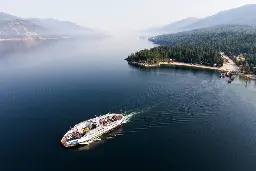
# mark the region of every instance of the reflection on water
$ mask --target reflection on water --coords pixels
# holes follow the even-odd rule
[[[81,146],[77,148],[72,149],[72,150],[77,151],[85,151],[92,150],[99,146],[100,145],[104,144],[106,140],[99,140],[101,141],[97,141],[92,143],[88,145]]]
[[[214,78],[218,72],[216,71],[205,69],[198,68],[184,67],[180,66],[176,67],[172,66],[167,66],[152,68],[144,68],[144,67],[129,65],[128,63],[129,68],[133,69],[134,70],[141,71],[136,74],[142,75],[146,75],[145,74],[145,72],[151,75],[155,75],[155,76],[159,74],[159,72],[163,74],[175,74],[183,73],[182,76],[185,73],[189,74],[198,75],[206,74],[210,77],[208,78]],[[141,73],[142,70],[144,73]]]
[[[50,46],[51,47],[55,47],[55,45],[57,45],[59,41],[57,40],[44,40],[46,41],[38,40],[32,40],[30,41],[16,41],[4,42],[0,42],[0,69],[4,69],[19,68],[28,66],[32,66],[37,63],[39,63],[46,60],[45,56],[40,55],[40,52],[44,52],[48,50]],[[50,52],[49,55],[47,56],[50,56]]]
[[[245,87],[256,88],[256,80],[253,80],[248,78],[244,76],[239,76],[238,78],[241,83],[244,84]]]
[[[111,132],[107,134],[102,136],[99,141],[96,141],[88,145],[79,146],[79,147],[71,149],[71,150],[78,151],[85,151],[92,150],[99,146],[103,144],[108,140],[120,135],[122,135],[123,128],[121,127],[117,128],[119,129],[114,130]]]
[[[26,52],[34,51],[40,48],[41,50],[43,47],[47,47],[56,42],[58,40],[44,40],[46,41],[38,40],[33,40],[29,41],[14,41],[0,42],[0,48],[1,58],[5,57],[9,55],[21,53],[28,53]]]

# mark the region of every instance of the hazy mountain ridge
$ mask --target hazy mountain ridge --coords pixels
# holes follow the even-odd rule
[[[38,38],[50,32],[51,31],[46,28],[42,27],[38,25],[33,24],[24,20],[18,19],[14,19],[16,20],[12,20],[8,21],[9,20],[4,21],[0,21],[0,38],[2,39],[21,38],[29,38],[38,37]]]
[[[81,34],[92,33],[95,31],[91,29],[81,26],[78,25],[69,21],[60,21],[56,19],[50,19],[52,18],[45,19],[41,19],[35,18],[33,19],[27,19],[27,21],[28,21],[35,24],[40,25],[46,28],[49,28],[54,34],[65,35],[65,34],[68,35],[76,33],[77,34]]]
[[[166,25],[153,27],[142,31],[143,32],[145,33],[160,34],[172,33],[180,31],[180,29],[181,29],[186,26],[191,24],[199,20],[199,19],[194,17],[190,17],[185,19],[184,19],[170,23],[171,24]]]
[[[216,25],[229,24],[237,24],[252,25],[256,25],[256,4],[252,4],[250,5],[246,5],[236,8],[228,10],[222,11],[216,14],[199,20],[183,28],[185,29],[182,30],[188,30],[200,28],[208,27]]]
[[[158,27],[153,28],[155,29],[149,29],[142,32],[146,33],[150,32],[153,34],[163,34],[174,33],[192,30],[197,29],[210,27],[220,25],[256,25],[256,4],[249,4],[236,8],[219,12],[217,14],[200,19],[193,18],[189,18],[174,22],[170,24],[164,26]]]
[[[168,35],[186,35],[190,34],[192,35],[208,33],[226,33],[230,32],[241,33],[256,33],[256,26],[251,25],[233,24],[225,24],[221,25],[217,25],[203,28],[191,30],[189,31],[180,32],[173,34],[165,34]],[[158,37],[157,35],[156,37]]]
[[[32,38],[50,38],[69,37],[75,37],[80,36],[78,37],[89,36],[95,36],[99,35],[102,36],[102,34],[98,33],[93,30],[89,28],[83,27],[71,22],[67,21],[61,21],[54,19],[40,19],[36,18],[30,19],[25,19],[4,13],[0,12],[0,39],[11,39],[16,38],[21,39]]]
[[[1,12],[0,13],[0,21],[6,21],[10,20],[21,19],[21,18],[8,14]]]
[[[150,41],[156,44],[163,45],[173,45],[181,43],[182,44],[193,44],[196,39],[199,44],[201,43],[199,42],[205,40],[206,42],[211,40],[211,44],[215,44],[217,40],[217,39],[226,37],[227,39],[231,38],[228,36],[239,37],[235,40],[240,40],[237,42],[239,45],[239,41],[242,42],[242,40],[240,36],[244,36],[243,39],[248,38],[246,37],[247,35],[250,39],[252,38],[256,39],[256,26],[246,25],[219,25],[215,26],[187,31],[170,34],[165,34],[152,37],[148,39]]]

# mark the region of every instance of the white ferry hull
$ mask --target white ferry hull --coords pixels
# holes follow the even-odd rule
[[[74,147],[80,145],[88,145],[93,142],[101,140],[98,138],[105,134],[114,130],[119,127],[123,124],[126,123],[125,118],[122,114],[107,114],[102,116],[96,118],[96,119],[100,120],[105,120],[106,118],[113,117],[118,117],[118,119],[109,123],[106,125],[98,125],[95,129],[89,130],[90,131],[81,137],[76,139],[71,139],[73,140],[68,139],[68,135],[74,133],[74,130],[69,130],[64,136],[61,141],[61,144],[65,147]],[[87,121],[83,122],[82,122],[74,127],[77,131],[77,127],[78,127],[84,123]],[[94,120],[95,122],[95,118],[91,120]],[[76,133],[80,131],[78,129],[78,131]]]

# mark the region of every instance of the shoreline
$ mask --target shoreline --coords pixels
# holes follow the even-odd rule
[[[42,40],[52,40],[63,39],[67,39],[65,38],[11,38],[9,39],[0,39],[0,42],[7,42],[22,41],[27,41]]]
[[[135,62],[128,62],[128,64],[142,67],[147,68],[153,68],[165,66],[179,66],[186,67],[195,68],[204,69],[215,70],[219,70],[219,68],[218,67],[214,67],[202,65],[195,64],[191,64],[180,62],[161,62],[154,64],[141,63]]]
[[[252,80],[256,80],[256,75],[251,74],[247,74],[239,73],[238,71],[238,67],[232,68],[230,68],[230,66],[234,67],[234,64],[232,63],[224,63],[222,67],[214,67],[202,65],[195,64],[191,64],[180,62],[161,62],[154,64],[141,63],[135,62],[128,62],[128,64],[140,67],[147,68],[158,68],[166,66],[169,67],[167,66],[173,67],[178,66],[182,67],[191,68],[203,69],[212,70],[216,71],[229,73],[230,71],[231,73],[233,72],[237,73],[238,77],[239,76],[245,77]]]
[[[160,65],[165,66],[178,66],[187,67],[194,68],[207,69],[212,70],[216,70],[220,69],[218,67],[214,67],[202,65],[196,64],[191,64],[180,62],[173,62],[169,63],[167,62],[163,62],[158,65],[162,66]]]

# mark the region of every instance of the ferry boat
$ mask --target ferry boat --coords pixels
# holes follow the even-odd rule
[[[126,119],[124,115],[123,114],[109,113],[107,114],[90,119],[77,124],[66,133],[61,140],[61,144],[65,147],[72,147],[80,145],[88,145],[93,142],[100,140],[100,136],[111,131],[125,123],[126,123]]]

